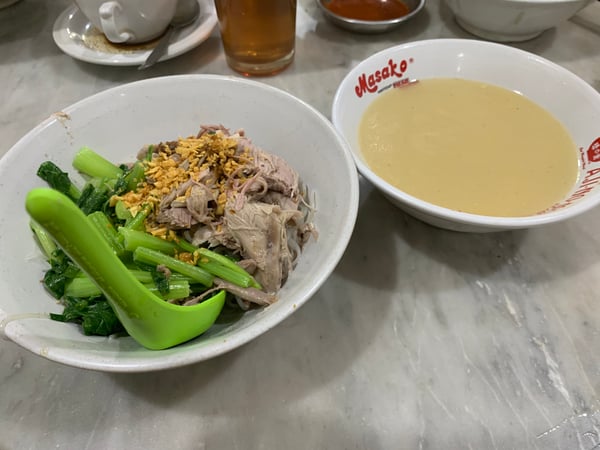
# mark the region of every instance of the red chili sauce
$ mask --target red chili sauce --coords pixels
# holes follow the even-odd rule
[[[410,12],[409,8],[400,0],[332,0],[328,2],[324,2],[325,7],[337,15],[352,19],[371,21],[378,21],[394,19],[404,16]]]

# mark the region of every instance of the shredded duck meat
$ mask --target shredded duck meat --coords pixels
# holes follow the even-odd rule
[[[243,129],[233,133],[222,126],[203,126],[197,135],[145,147],[138,153],[138,159],[143,162],[145,178],[136,189],[111,199],[113,205],[120,200],[133,216],[148,204],[152,210],[145,221],[146,231],[167,240],[184,239],[197,246],[224,249],[240,258],[240,265],[250,272],[268,293],[276,293],[283,284],[294,266],[300,251],[310,236],[317,234],[309,218],[311,211],[297,173],[281,157],[264,152],[246,138]],[[256,296],[249,295],[245,300],[252,301]],[[261,297],[257,303],[264,303],[264,298],[276,297]]]

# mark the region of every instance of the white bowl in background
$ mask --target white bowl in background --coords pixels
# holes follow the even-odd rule
[[[140,372],[175,367],[207,359],[231,350],[266,332],[297,310],[315,293],[333,271],[348,243],[353,230],[358,208],[358,175],[348,146],[325,117],[309,105],[289,94],[265,84],[240,78],[208,75],[183,75],[149,79],[113,88],[85,99],[54,114],[22,138],[0,161],[0,210],[7,212],[0,219],[0,291],[0,332],[21,346],[54,361],[82,368],[119,372]],[[269,307],[249,311],[238,321],[229,325],[216,325],[203,335],[177,347],[158,351],[146,350],[129,337],[109,338],[85,336],[78,326],[35,317],[39,313],[60,313],[63,309],[44,289],[40,281],[47,266],[33,239],[24,205],[26,193],[32,188],[46,185],[35,175],[39,164],[48,158],[73,175],[72,158],[80,147],[87,145],[117,164],[132,161],[143,145],[195,134],[203,124],[221,124],[233,130],[243,128],[251,140],[266,151],[280,155],[294,167],[316,201],[316,210],[313,221],[318,231],[318,238],[307,243],[296,267],[279,293],[279,300]]]
[[[337,89],[332,106],[332,120],[334,125],[350,144],[359,172],[395,204],[413,216],[438,227],[459,231],[483,232],[534,227],[567,219],[586,211],[600,203],[600,174],[600,148],[600,94],[583,80],[563,67],[533,54],[502,44],[466,39],[437,39],[413,42],[389,48],[375,54],[362,61],[347,74]],[[381,92],[399,81],[437,77],[460,78],[481,81],[521,93],[554,115],[569,131],[580,153],[579,175],[577,182],[565,199],[543,213],[525,217],[494,217],[464,213],[432,204],[403,192],[385,181],[370,169],[362,155],[358,140],[359,124],[366,109]],[[391,64],[395,65],[396,71],[387,70],[392,76],[377,82],[376,73]]]
[[[501,42],[514,42],[528,40],[557,25],[573,16],[580,10],[592,2],[592,0],[452,0],[446,0],[447,5],[453,13],[458,24],[469,32],[485,39]]]

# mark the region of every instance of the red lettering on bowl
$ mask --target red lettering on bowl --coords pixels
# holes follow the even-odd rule
[[[569,206],[576,201],[586,196],[590,192],[594,190],[600,183],[600,168],[587,170],[583,179],[577,188],[568,199],[554,205],[546,210],[542,211],[541,213],[554,211]],[[600,138],[599,138],[594,142],[600,142]]]
[[[597,137],[592,143],[589,147],[587,151],[587,156],[588,162],[599,162],[600,160],[600,137]]]
[[[374,93],[378,91],[379,83],[391,77],[403,78],[402,77],[407,69],[409,62],[412,63],[413,59],[412,57],[408,61],[403,59],[398,63],[391,58],[386,65],[372,73],[368,74],[363,72],[358,78],[357,83],[355,86],[355,93],[360,98],[367,93]]]

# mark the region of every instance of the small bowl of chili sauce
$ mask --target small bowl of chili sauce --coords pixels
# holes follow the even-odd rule
[[[385,32],[408,20],[418,13],[425,6],[425,0],[317,0],[317,3],[325,16],[333,23],[347,30],[364,33],[380,33]]]

